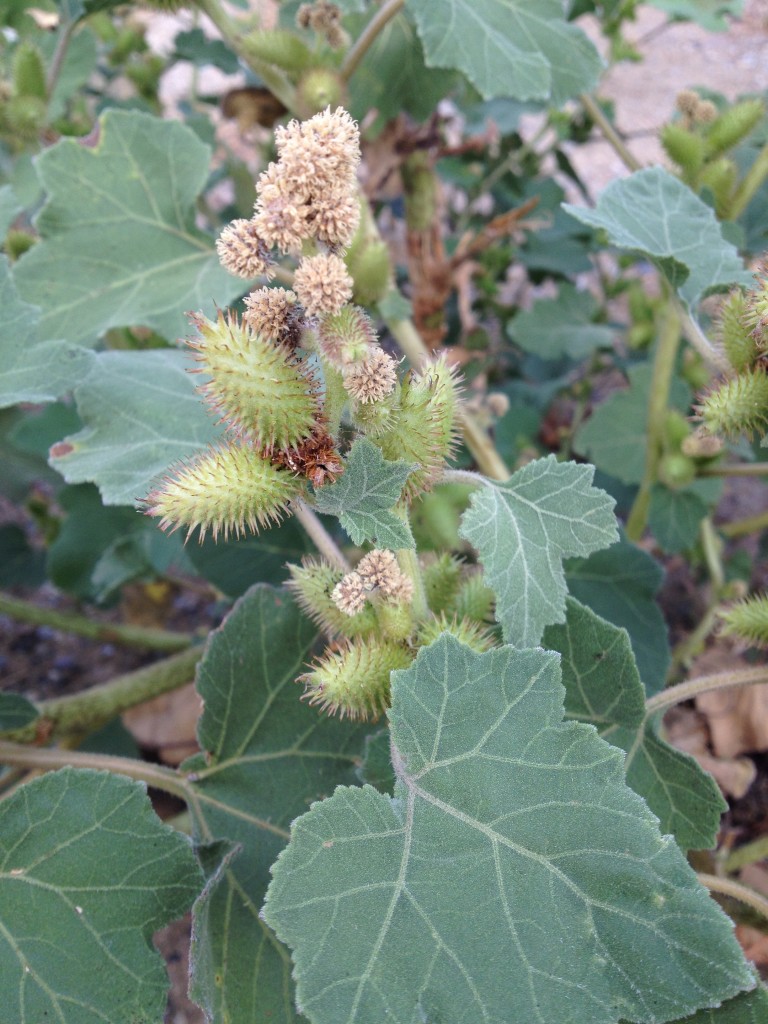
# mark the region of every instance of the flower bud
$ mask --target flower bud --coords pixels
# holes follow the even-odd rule
[[[665,151],[672,161],[680,166],[688,181],[697,174],[703,164],[705,147],[704,139],[699,135],[689,130],[678,123],[670,123],[663,126],[660,136],[661,143]]]
[[[305,69],[313,58],[308,46],[294,33],[280,28],[270,30],[257,30],[246,34],[240,39],[243,56],[272,64],[290,73],[298,73]]]
[[[305,119],[329,107],[333,109],[344,103],[345,89],[344,81],[335,69],[324,67],[314,67],[304,72],[297,86],[296,97],[296,109],[300,118]]]
[[[238,537],[280,520],[289,501],[298,496],[302,484],[289,473],[273,465],[268,459],[251,449],[231,444],[225,447],[211,448],[188,461],[174,465],[158,488],[145,498],[146,514],[159,518],[161,528],[173,532],[180,527],[187,527],[189,535],[198,527],[201,543],[209,531],[216,540],[221,533],[226,541],[231,534]]]

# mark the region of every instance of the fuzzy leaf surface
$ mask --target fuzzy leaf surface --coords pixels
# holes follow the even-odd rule
[[[735,246],[725,240],[713,210],[676,177],[659,166],[639,171],[624,179],[612,182],[600,195],[595,210],[564,204],[566,211],[583,223],[606,231],[612,245],[640,253],[654,263],[691,306],[709,292],[734,284],[753,285],[753,276],[746,272]]]
[[[49,402],[70,389],[87,375],[92,354],[62,340],[46,340],[40,333],[40,309],[20,299],[6,256],[0,255],[0,307],[3,311],[0,323],[0,409],[23,402]]]
[[[566,565],[566,576],[570,595],[591,608],[609,622],[627,629],[639,671],[648,697],[663,688],[670,657],[667,629],[661,610],[654,598],[663,581],[663,570],[649,554],[623,539],[606,550],[597,552],[586,559],[570,559]]]
[[[661,738],[655,721],[646,721],[644,691],[626,631],[608,622],[574,599],[568,598],[565,624],[549,626],[544,634],[543,646],[561,653],[562,680],[566,689],[565,706],[567,717],[595,725],[603,738],[627,752],[625,767],[627,784],[641,796],[659,819],[662,833],[673,835],[683,849],[711,848],[715,843],[721,815],[726,806],[712,777],[701,769],[694,758],[674,748]]]
[[[478,550],[486,583],[497,595],[496,616],[502,626],[505,641],[524,648],[538,645],[545,625],[564,621],[566,589],[562,560],[566,556],[586,555],[612,544],[618,536],[611,497],[591,485],[595,467],[559,462],[551,455],[527,464],[504,483],[490,483],[474,491],[458,532]]]
[[[31,781],[0,804],[0,903],[3,907],[0,952],[1,1019],[16,1024],[37,1024],[48,1020],[63,1024],[156,1024],[164,1013],[168,983],[164,962],[152,946],[152,932],[185,913],[202,886],[202,877],[188,840],[156,818],[143,786],[120,775],[67,768]]]
[[[507,97],[523,100],[548,100],[555,106],[594,86],[602,69],[602,62],[594,46],[579,28],[566,22],[561,0],[538,0],[534,5],[526,0],[444,0],[439,5],[430,0],[406,0],[406,8],[414,19],[423,44],[428,66],[455,68],[463,72],[484,98]]]
[[[399,500],[407,477],[415,467],[403,461],[387,461],[377,447],[364,437],[354,442],[345,462],[345,471],[337,481],[315,490],[315,506],[319,512],[336,516],[354,544],[359,546],[366,541],[373,541],[380,547],[394,550],[414,547],[414,539],[408,524],[393,512],[393,508]]]
[[[191,809],[197,838],[205,843],[226,840],[230,849],[209,880],[195,916],[192,972],[194,997],[208,1008],[213,1020],[241,1024],[267,1019],[274,1023],[296,1021],[288,954],[258,916],[269,879],[269,867],[288,839],[290,822],[313,801],[331,793],[338,783],[354,783],[367,729],[325,716],[300,701],[300,687],[294,682],[305,666],[316,631],[286,593],[258,584],[238,601],[221,627],[212,634],[197,673],[197,688],[205,705],[197,736],[205,754],[184,765],[196,775]]]
[[[185,311],[200,309],[212,314],[215,303],[224,307],[244,291],[244,285],[221,268],[210,237],[195,228],[195,202],[208,177],[210,151],[189,128],[178,122],[161,120],[141,112],[110,110],[100,117],[98,142],[92,148],[75,139],[63,139],[40,155],[35,166],[49,198],[35,222],[42,239],[16,264],[15,275],[21,297],[41,306],[41,336],[92,346],[110,327],[145,326],[172,340],[188,331]]]
[[[564,722],[557,654],[540,650],[497,649],[480,655],[445,633],[407,670],[393,673],[392,735],[397,783],[393,799],[372,789],[341,788],[294,823],[289,847],[275,865],[264,913],[267,920],[294,950],[298,1003],[315,1024],[415,1024],[419,1021],[535,1021],[539,1024],[612,1024],[621,1018],[659,1024],[754,987],[753,977],[732,934],[732,926],[702,887],[671,838],[660,836],[654,816],[624,782],[621,755],[586,725]]]
[[[768,991],[763,986],[751,992],[744,993],[714,1009],[706,1010],[701,1010],[679,1022],[679,1024],[763,1024],[768,1018]]]
[[[221,434],[196,392],[188,371],[189,361],[185,354],[176,350],[162,349],[140,352],[107,351],[94,355],[91,375],[74,392],[84,429],[52,447],[50,463],[71,483],[93,482],[97,485],[106,504],[134,505],[147,494],[153,481],[164,473],[172,462],[192,455]]]

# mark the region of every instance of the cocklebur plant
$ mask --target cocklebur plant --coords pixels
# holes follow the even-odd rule
[[[149,929],[188,907],[194,896],[191,994],[215,1024],[308,1020],[480,1020],[580,1024],[626,1020],[762,1021],[766,1008],[725,921],[685,863],[683,852],[713,846],[723,802],[710,778],[665,742],[658,714],[682,692],[664,690],[666,633],[652,594],[659,572],[643,551],[617,537],[611,500],[592,485],[592,468],[551,457],[524,464],[511,477],[459,398],[448,361],[423,359],[403,311],[358,308],[378,300],[393,275],[370,210],[361,203],[356,238],[339,242],[339,214],[355,216],[341,198],[331,211],[303,180],[298,197],[278,169],[264,177],[256,213],[223,233],[220,249],[245,277],[238,281],[216,266],[212,241],[194,227],[194,202],[210,170],[208,151],[182,125],[115,110],[102,118],[98,146],[56,146],[39,158],[50,200],[36,248],[13,271],[26,302],[43,295],[46,323],[77,340],[129,322],[147,324],[169,341],[183,333],[182,312],[217,298],[222,315],[195,313],[190,351],[100,352],[80,362],[77,402],[86,427],[55,451],[55,463],[70,476],[102,441],[93,409],[101,409],[141,466],[132,476],[109,443],[93,478],[123,504],[152,489],[152,519],[131,513],[133,523],[207,534],[202,549],[190,538],[188,556],[213,549],[244,563],[249,551],[286,553],[273,521],[294,515],[318,550],[303,563],[295,543],[290,590],[257,585],[243,595],[205,645],[159,662],[168,686],[184,683],[197,662],[200,753],[176,769],[70,749],[89,724],[88,701],[36,708],[20,699],[0,707],[27,745],[2,741],[2,763],[43,768],[77,766],[27,784],[0,805],[2,924],[15,946],[2,960],[2,988],[11,1020],[160,1020],[163,1010],[162,965],[149,961]],[[443,37],[436,4],[378,4],[361,41],[398,20],[432,59],[468,69],[485,97],[501,82],[514,95],[561,98],[591,86],[592,50],[556,4],[509,4],[516,18],[491,20],[490,5],[452,6],[459,28]],[[270,88],[282,66],[296,92],[281,92],[292,112],[345,83],[366,54],[329,5],[317,3],[314,48],[290,34],[258,40]],[[72,286],[57,303],[46,255],[61,236],[88,255],[90,276],[118,246],[129,297],[110,263],[106,311],[92,291],[71,315]],[[194,844],[158,825],[137,785],[103,769],[170,791],[186,802]],[[690,269],[696,288],[742,280],[720,237],[698,248]],[[428,515],[417,530],[418,500],[425,487],[462,493],[459,528],[437,531]],[[667,174],[642,219],[667,239],[667,211],[690,192]],[[524,38],[534,59],[470,55],[477,23],[513,48]],[[482,476],[445,466],[458,418]],[[660,454],[677,455],[683,443],[679,420],[660,417]],[[122,221],[94,205],[110,196],[136,236],[120,248]],[[293,126],[297,173],[314,128]],[[135,702],[148,677],[145,671],[113,688]],[[151,163],[156,176],[145,206],[141,170]],[[56,183],[64,181],[71,215],[62,218]],[[53,930],[59,939],[52,956],[36,938]],[[246,288],[252,287],[241,316],[227,309]],[[674,241],[676,281],[681,261],[693,248]],[[402,344],[412,369],[401,366],[391,338]],[[181,450],[187,461],[161,475]]]

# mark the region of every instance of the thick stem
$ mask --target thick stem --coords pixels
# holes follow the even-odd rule
[[[385,0],[347,53],[342,64],[340,72],[342,78],[345,82],[349,80],[359,65],[363,58],[387,23],[398,14],[403,7],[405,0]]]
[[[766,512],[729,523],[720,525],[717,529],[726,537],[731,538],[735,538],[762,531],[764,529],[768,528],[768,510]]]
[[[40,737],[48,738],[60,736],[86,734],[99,728],[124,711],[145,701],[178,688],[190,681],[194,675],[194,670],[203,653],[202,645],[172,656],[154,664],[118,677],[108,682],[73,695],[44,701],[38,707],[41,716],[28,726],[6,735],[20,742],[34,742]]]
[[[724,895],[743,903],[768,920],[768,900],[754,890],[747,887],[740,883],[730,879],[703,873],[697,873],[698,880],[711,891]]]
[[[768,143],[766,143],[761,150],[737,189],[730,203],[724,220],[731,221],[738,219],[744,211],[768,175]]]
[[[720,673],[707,676],[696,677],[666,689],[650,698],[646,703],[646,714],[649,716],[704,693],[744,685],[752,685],[768,683],[768,665],[753,668]]]
[[[603,112],[595,98],[589,94],[580,94],[579,100],[586,111],[599,129],[601,133],[630,171],[640,170],[643,166],[639,160],[633,155]]]
[[[292,507],[297,518],[321,554],[327,561],[341,569],[345,573],[350,571],[350,564],[323,525],[317,514],[302,501],[296,501]]]
[[[79,768],[108,771],[126,776],[187,800],[189,795],[188,787],[183,778],[174,770],[146,762],[127,758],[84,752],[66,750],[59,748],[36,748],[0,740],[0,763],[47,771],[69,766]]]
[[[762,463],[738,464],[723,464],[705,467],[700,470],[698,475],[703,476],[721,476],[726,477],[731,476],[735,477],[746,476],[761,476],[768,475],[768,462],[760,462]]]
[[[82,615],[45,608],[5,593],[0,592],[0,614],[8,615],[18,621],[51,627],[58,630],[86,637],[93,640],[164,652],[175,652],[188,648],[194,639],[190,635],[170,631],[120,624],[96,622]]]
[[[628,538],[633,541],[638,541],[644,532],[647,522],[652,487],[657,482],[657,471],[662,452],[665,420],[680,338],[680,317],[670,302],[667,306],[667,314],[660,333],[654,357],[647,418],[647,443],[644,476],[627,522],[626,530]]]

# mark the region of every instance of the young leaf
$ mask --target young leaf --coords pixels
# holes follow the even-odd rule
[[[414,547],[414,540],[409,525],[392,511],[402,494],[403,487],[408,476],[415,467],[403,461],[387,461],[377,447],[364,437],[354,443],[346,459],[344,472],[335,483],[326,485],[315,492],[315,506],[319,512],[337,516],[354,544],[359,546],[365,541],[375,541],[377,546],[394,550]]]
[[[670,746],[658,733],[658,722],[645,720],[645,694],[626,631],[608,622],[574,599],[569,597],[566,608],[566,624],[549,626],[544,633],[543,646],[561,652],[566,716],[595,725],[604,739],[626,751],[625,771],[627,784],[644,798],[659,819],[662,833],[673,835],[683,849],[712,848],[715,844],[721,816],[726,807],[716,783],[691,756]]]
[[[406,6],[416,23],[424,48],[427,65],[460,69],[484,98],[510,97],[522,100],[547,100],[556,106],[579,93],[593,89],[601,70],[601,60],[594,46],[579,28],[565,21],[560,0],[538,0],[534,5],[526,0],[444,0],[439,5],[430,0],[406,0]]]
[[[92,346],[110,327],[149,326],[170,340],[186,333],[185,310],[204,308],[212,312],[214,303],[225,306],[243,292],[243,285],[221,268],[210,238],[195,228],[195,202],[208,176],[210,151],[185,125],[134,111],[109,110],[99,120],[99,140],[93,148],[75,139],[64,139],[40,154],[36,167],[49,199],[35,222],[42,238],[14,267],[21,297],[42,306],[41,332],[44,337],[62,337],[71,342]]]
[[[611,244],[640,253],[652,261],[691,306],[707,293],[734,284],[753,285],[753,278],[744,268],[735,246],[725,240],[713,210],[676,177],[658,166],[639,171],[624,179],[612,182],[600,195],[594,211],[565,203],[564,209],[581,222],[606,231]]]
[[[0,804],[0,902],[3,906],[0,945],[0,985],[3,1020],[29,1024],[50,1020],[63,1024],[116,1024],[161,1020],[165,1007],[168,982],[163,960],[152,947],[152,932],[185,913],[203,882],[188,840],[157,819],[142,785],[116,774],[66,768],[31,781]]]
[[[585,725],[563,722],[557,654],[540,650],[499,649],[477,655],[446,634],[420,653],[411,669],[394,673],[391,724],[397,782],[394,800],[371,789],[341,788],[293,824],[290,845],[275,865],[263,915],[294,951],[298,1004],[315,1024],[444,1021],[536,1021],[541,1024],[612,1024],[620,1018],[658,1024],[754,988],[754,979],[732,934],[732,925],[700,885],[672,839],[660,836],[655,818],[623,781],[622,757]]]
[[[697,541],[701,522],[707,513],[707,506],[700,496],[692,489],[672,489],[657,483],[652,489],[649,511],[649,526],[662,551],[666,553],[674,553],[690,550]]]
[[[0,409],[23,402],[49,402],[70,389],[87,375],[92,358],[91,353],[60,340],[45,340],[39,329],[40,309],[20,299],[6,257],[0,254],[0,306],[3,312],[0,324]]]
[[[570,555],[586,555],[613,543],[617,536],[612,497],[591,486],[595,467],[559,462],[551,455],[525,466],[504,483],[488,483],[472,494],[470,506],[463,516],[459,533],[478,550],[486,584],[496,593],[496,617],[502,626],[505,640],[518,646],[536,646],[546,625],[564,620],[566,589],[561,559]]]
[[[50,461],[69,483],[93,482],[98,485],[105,503],[134,505],[149,492],[152,482],[175,460],[189,456],[206,445],[221,433],[201,402],[188,372],[189,361],[183,352],[167,349],[138,352],[107,351],[94,356],[92,373],[75,391],[78,412],[85,426],[80,432],[53,446]]]
[[[663,688],[670,657],[669,643],[664,618],[655,598],[663,579],[663,570],[647,552],[623,539],[607,550],[597,552],[586,559],[570,559],[565,566],[569,594],[612,623],[627,629],[641,677],[649,697]]]
[[[269,866],[287,840],[290,822],[313,801],[331,792],[339,782],[356,782],[355,769],[368,729],[324,716],[300,701],[296,680],[307,659],[316,632],[286,593],[259,584],[238,601],[220,629],[213,633],[198,671],[197,688],[205,704],[197,735],[204,754],[183,766],[193,775],[195,796],[190,808],[197,837],[206,842],[223,839],[238,847],[209,879],[204,898],[196,907],[192,971],[194,996],[209,1009],[212,1020],[248,1024],[259,1019],[285,1024],[295,1021],[289,957],[258,916],[269,877]]]

